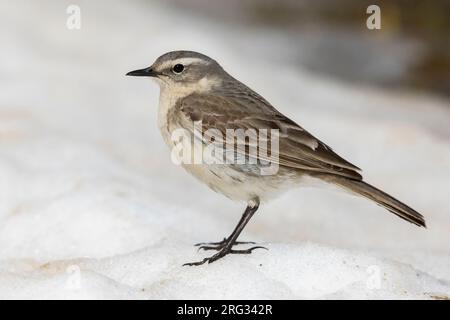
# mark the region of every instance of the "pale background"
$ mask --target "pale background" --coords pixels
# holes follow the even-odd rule
[[[374,35],[363,30],[364,37],[349,31],[338,38],[356,52],[346,63],[359,63],[351,77],[341,74],[342,68],[330,72],[330,47],[341,29],[302,28],[287,32],[260,24],[232,23],[226,18],[217,19],[211,14],[160,2],[138,1],[77,1],[82,13],[82,30],[67,30],[66,25],[68,1],[0,1],[0,298],[142,298],[239,299],[254,298],[287,299],[308,298],[450,298],[450,106],[445,90],[412,86],[400,80],[424,49],[417,40],[391,35]],[[209,190],[170,162],[169,150],[163,143],[156,125],[159,88],[150,80],[124,77],[126,72],[150,65],[160,54],[177,49],[197,50],[216,59],[232,74],[266,97],[272,104],[364,170],[365,179],[409,204],[425,216],[429,229],[415,227],[367,201],[331,190],[297,189],[261,207],[240,238],[258,241],[270,248],[248,256],[229,256],[211,265],[194,268],[181,267],[182,263],[200,260],[211,253],[197,253],[192,243],[219,240],[231,232],[245,207]],[[363,11],[359,28],[363,29],[366,16]],[[364,40],[370,45],[357,45]]]

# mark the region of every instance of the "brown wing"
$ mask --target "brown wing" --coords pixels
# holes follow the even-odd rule
[[[187,129],[193,128],[192,122],[202,121],[203,131],[209,128],[218,129],[225,137],[227,129],[257,129],[279,129],[279,153],[276,158],[278,165],[303,170],[334,174],[360,180],[363,178],[356,170],[361,170],[338,155],[330,148],[294,122],[280,113],[261,97],[255,93],[243,90],[242,95],[235,91],[232,95],[210,94],[199,94],[195,93],[179,100],[168,116],[172,118],[170,122]]]

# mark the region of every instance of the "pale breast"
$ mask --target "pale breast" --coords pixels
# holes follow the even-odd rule
[[[176,102],[172,95],[167,94],[167,90],[161,87],[161,91],[158,112],[158,126],[165,142],[169,147],[173,146],[170,136],[171,135],[169,131],[168,118],[167,118],[169,110],[174,106]]]
[[[182,164],[183,168],[199,180],[207,185],[216,192],[220,193],[233,200],[247,202],[258,197],[262,202],[273,197],[281,191],[280,186],[287,176],[284,174],[279,174],[272,176],[262,177],[254,174],[250,168],[244,168],[234,165],[186,164]],[[178,101],[187,93],[186,89],[181,92],[174,92],[174,90],[170,90],[170,95],[168,89],[162,87],[161,91],[158,115],[158,125],[164,140],[171,150],[175,146],[171,138],[172,132],[176,129],[180,129],[179,126],[186,123],[176,118],[180,116],[176,109]],[[196,144],[192,146],[192,151],[203,144]]]

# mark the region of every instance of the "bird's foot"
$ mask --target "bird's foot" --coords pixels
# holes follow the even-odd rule
[[[236,243],[232,244],[227,244],[223,245],[220,249],[217,249],[217,246],[213,247],[215,249],[203,249],[206,250],[221,250],[218,252],[210,257],[208,257],[202,260],[202,261],[190,263],[186,263],[182,266],[199,266],[205,264],[203,263],[208,263],[208,264],[218,260],[229,254],[251,254],[253,250],[258,249],[263,249],[268,250],[266,247],[258,246],[243,250],[236,250],[232,249],[233,244],[237,244],[239,243]]]
[[[198,247],[198,250],[203,250],[207,251],[210,250],[214,250],[218,251],[224,248],[227,244],[227,238],[224,238],[223,240],[219,242],[199,243],[193,245]],[[232,245],[232,246],[236,245],[247,244],[257,244],[254,242],[245,242],[235,241]]]

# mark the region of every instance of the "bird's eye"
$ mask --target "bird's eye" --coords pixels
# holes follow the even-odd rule
[[[181,74],[179,73],[183,72],[184,68],[185,67],[181,64],[176,64],[173,68],[173,72],[177,74]]]

